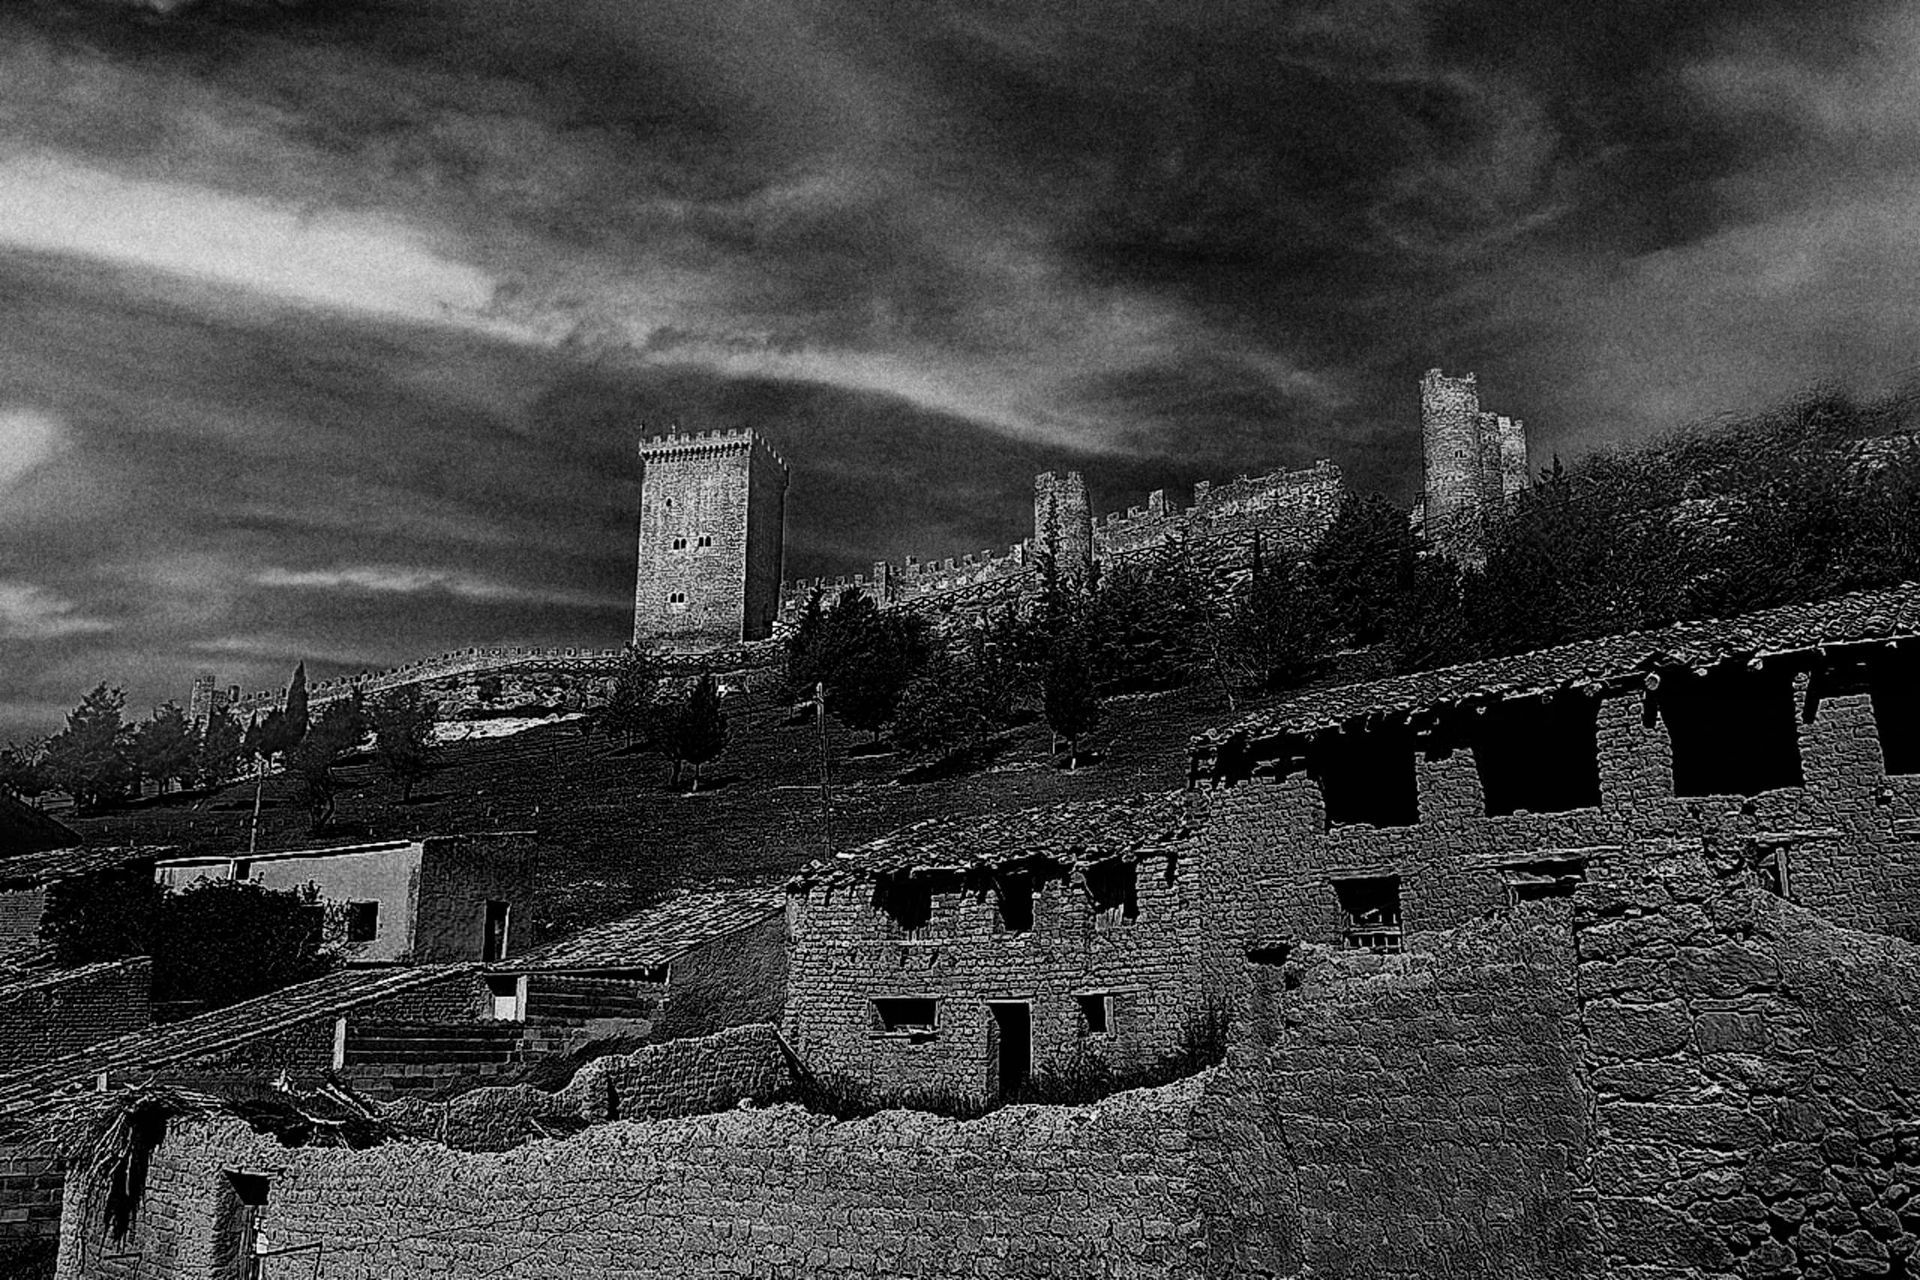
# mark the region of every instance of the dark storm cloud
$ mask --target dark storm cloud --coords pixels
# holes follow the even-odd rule
[[[22,675],[0,720],[59,702],[103,674],[164,697],[199,663],[262,679],[304,654],[346,670],[485,639],[617,640],[630,561],[633,437],[640,421],[759,425],[794,462],[790,567],[798,575],[856,570],[878,554],[941,556],[1017,538],[1032,471],[1079,464],[1106,505],[1136,502],[1144,489],[1335,457],[1358,482],[1406,496],[1418,481],[1413,379],[1428,365],[1477,369],[1491,404],[1529,418],[1544,456],[1762,402],[1817,376],[1872,383],[1904,373],[1918,334],[1906,281],[1919,278],[1920,19],[1893,3],[1550,4],[1484,0],[1054,0],[308,0],[18,0],[0,15],[0,591],[0,659]]]

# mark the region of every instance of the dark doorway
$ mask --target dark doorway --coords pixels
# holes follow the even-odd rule
[[[1726,662],[1702,677],[1682,669],[1663,673],[1658,695],[1660,714],[1670,732],[1675,795],[1683,797],[1756,794],[1769,790],[1803,785],[1791,671],[1782,666],[1753,670],[1735,662]]]
[[[259,1222],[267,1202],[270,1189],[269,1180],[263,1175],[228,1170],[219,1194],[215,1235],[216,1274],[224,1280],[259,1280],[261,1269]]]
[[[1031,1075],[1032,1046],[1031,1007],[1028,1002],[995,1002],[988,1005],[994,1017],[995,1074],[994,1086],[998,1097],[1003,1100],[1015,1099]]]
[[[504,959],[507,947],[509,923],[509,903],[498,900],[489,900],[486,904],[486,909],[483,944],[483,962],[496,962]]]

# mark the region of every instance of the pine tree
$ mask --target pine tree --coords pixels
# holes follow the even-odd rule
[[[1043,689],[1045,714],[1052,732],[1067,739],[1069,770],[1077,768],[1081,737],[1099,724],[1100,710],[1087,644],[1076,631],[1055,638],[1048,656]]]
[[[654,734],[659,677],[658,667],[651,655],[629,644],[622,653],[607,700],[595,717],[605,732],[622,736],[626,746],[631,747],[637,736],[644,742]]]
[[[408,685],[390,692],[373,703],[367,717],[376,739],[376,751],[384,772],[401,787],[401,804],[410,803],[415,785],[431,773],[435,764],[436,746],[433,731],[438,706],[434,701],[425,698],[417,685]]]
[[[667,745],[674,758],[676,778],[683,762],[694,767],[692,790],[698,792],[701,766],[715,758],[724,750],[728,739],[728,728],[717,683],[712,674],[703,674],[694,684],[685,701],[673,717]]]
[[[199,733],[187,720],[185,714],[177,704],[169,702],[155,708],[149,719],[138,726],[132,733],[131,759],[140,774],[155,781],[163,794],[171,782],[182,780],[190,775],[199,743]]]
[[[48,741],[48,775],[55,786],[73,798],[76,808],[87,812],[123,795],[135,775],[127,755],[127,732],[122,718],[125,701],[124,691],[100,683],[67,715],[67,727]]]
[[[200,733],[194,771],[201,787],[215,787],[225,782],[239,772],[245,751],[245,738],[242,730],[229,708],[217,705],[210,713],[206,724]]]
[[[303,660],[297,665],[290,682],[284,704],[286,745],[285,749],[289,750],[298,745],[310,728],[309,698]]]
[[[303,787],[314,831],[321,831],[331,821],[335,811],[336,783],[332,770],[341,757],[356,749],[367,732],[367,721],[361,696],[357,689],[350,697],[329,702],[313,720],[304,739],[287,754],[287,771],[299,779]]]

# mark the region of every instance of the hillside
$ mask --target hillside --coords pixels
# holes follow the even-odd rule
[[[729,697],[731,739],[727,752],[706,770],[711,787],[693,795],[667,789],[669,765],[655,752],[625,752],[616,741],[583,735],[577,723],[550,724],[508,737],[448,744],[440,767],[408,806],[369,761],[343,766],[335,830],[315,840],[295,784],[276,775],[264,785],[259,848],[264,851],[481,829],[532,829],[552,848],[531,914],[539,938],[559,936],[692,885],[778,880],[823,853],[818,734],[812,722],[789,723],[788,709],[755,692]],[[862,755],[859,740],[830,724],[831,843],[842,849],[922,818],[1005,810],[1058,800],[1176,787],[1184,780],[1189,736],[1233,716],[1216,689],[1190,689],[1108,701],[1102,728],[1089,741],[1101,758],[1070,773],[1052,766],[1044,724],[1012,731],[988,767],[956,777],[926,782],[898,782],[905,765],[893,755]],[[96,817],[66,819],[92,843],[161,843],[198,853],[243,851],[255,788],[240,783],[212,793],[169,796]]]

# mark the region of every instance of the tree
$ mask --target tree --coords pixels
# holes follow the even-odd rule
[[[917,615],[882,610],[859,588],[847,588],[824,613],[803,618],[789,647],[789,679],[795,691],[810,690],[814,681],[826,685],[828,706],[843,725],[874,735],[893,715],[901,694],[910,679],[926,662],[931,649],[926,621]]]
[[[1012,689],[991,679],[977,658],[956,656],[941,649],[902,691],[895,713],[892,735],[896,747],[912,756],[945,756],[982,747],[992,733],[1010,720]]]
[[[77,809],[89,811],[123,795],[134,775],[127,756],[127,733],[122,717],[126,697],[121,689],[108,687],[102,681],[67,715],[67,727],[48,741],[48,776],[55,786],[72,797]]]
[[[1399,600],[1411,586],[1418,546],[1406,512],[1378,494],[1344,496],[1326,533],[1315,546],[1307,561],[1323,618],[1331,634],[1329,639],[1356,647],[1375,644],[1384,639]]]
[[[158,910],[166,890],[156,882],[150,865],[137,862],[125,868],[57,880],[49,885],[38,931],[40,938],[51,946],[56,963],[70,967],[152,953]]]
[[[401,787],[401,804],[410,802],[415,785],[430,774],[435,764],[436,744],[433,730],[438,707],[434,701],[425,698],[417,685],[409,685],[390,691],[373,703],[367,717],[376,739],[376,752],[384,772]]]
[[[292,676],[284,703],[285,731],[289,749],[300,742],[307,734],[310,727],[309,698],[303,662],[299,662]]]
[[[1304,566],[1272,566],[1263,564],[1235,595],[1227,633],[1235,659],[1261,689],[1275,691],[1297,686],[1318,669],[1330,653],[1330,630],[1311,570]]]
[[[325,915],[316,890],[273,890],[245,881],[198,881],[183,891],[166,893],[157,908],[151,942],[156,1001],[197,1001],[212,1010],[324,975],[335,962],[324,943]]]
[[[240,770],[244,755],[244,734],[236,719],[226,706],[216,706],[211,711],[207,722],[200,734],[194,769],[200,785],[204,787],[217,786],[235,776]]]
[[[659,687],[659,667],[651,655],[629,643],[624,650],[617,664],[607,700],[598,711],[596,719],[606,733],[620,735],[628,748],[638,736],[643,742],[653,737],[657,712],[655,702]]]
[[[149,719],[141,723],[132,733],[130,757],[139,774],[155,781],[163,794],[170,783],[191,777],[200,736],[177,703],[167,702],[154,709]]]
[[[28,800],[35,800],[49,789],[47,744],[45,740],[24,744],[10,743],[0,751],[0,791]]]
[[[674,762],[674,775],[676,782],[683,763],[692,765],[694,770],[692,790],[698,792],[701,766],[715,758],[724,750],[728,739],[728,727],[717,682],[710,672],[699,677],[690,690],[685,701],[672,715],[666,744]]]
[[[1056,638],[1048,656],[1043,687],[1045,716],[1052,732],[1067,739],[1069,770],[1077,768],[1080,738],[1098,724],[1100,711],[1087,644],[1078,633],[1069,633]]]
[[[356,749],[367,732],[367,722],[360,693],[356,690],[350,697],[328,702],[312,721],[304,739],[287,754],[287,770],[302,783],[313,831],[320,831],[331,821],[335,810],[336,781],[331,770],[341,757]]]

